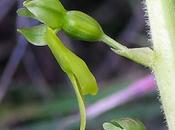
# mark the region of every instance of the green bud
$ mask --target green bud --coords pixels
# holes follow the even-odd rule
[[[68,11],[66,14],[65,18],[65,22],[63,28],[64,31],[69,35],[75,38],[80,40],[91,41],[97,41],[101,39],[104,33],[101,27],[96,20],[82,12],[78,11]]]
[[[55,29],[61,28],[64,22],[64,17],[66,13],[66,11],[62,5],[59,0],[32,0],[30,1],[28,0],[24,2],[24,6],[34,15],[36,19],[47,25],[52,28]]]

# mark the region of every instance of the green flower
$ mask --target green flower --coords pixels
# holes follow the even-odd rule
[[[34,26],[36,27],[18,29],[19,32],[24,35],[27,40],[33,44],[39,46],[48,45],[57,61],[62,69],[68,76],[72,83],[76,94],[79,105],[80,112],[81,118],[81,123],[80,130],[85,130],[86,122],[86,114],[85,107],[83,99],[83,95],[92,94],[90,95],[95,95],[98,91],[98,87],[95,78],[90,71],[84,61],[67,48],[64,45],[61,41],[57,36],[54,30],[50,28],[45,25],[38,25],[40,26]]]
[[[98,22],[96,20],[84,13],[79,11],[66,11],[63,6],[60,2],[59,0],[28,0],[24,2],[24,8],[18,9],[17,13],[22,16],[27,16],[36,19],[50,27],[50,28],[58,30],[62,29],[69,35],[77,39],[87,41],[100,41],[102,38],[104,34],[102,29]]]

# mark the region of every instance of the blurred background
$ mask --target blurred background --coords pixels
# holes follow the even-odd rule
[[[78,106],[74,92],[68,79],[57,64],[48,47],[37,47],[30,44],[19,34],[15,30],[20,27],[36,25],[39,22],[26,18],[17,16],[16,13],[17,8],[21,7],[23,0],[0,0],[0,86],[0,130],[79,130],[79,115]],[[87,109],[87,115],[88,121],[87,126],[87,130],[103,130],[102,125],[104,122],[124,117],[129,117],[141,120],[146,126],[148,130],[166,130],[163,116],[161,113],[161,106],[157,95],[155,82],[150,70],[144,67],[119,56],[113,53],[108,46],[100,42],[92,43],[76,40],[69,37],[60,31],[59,36],[67,46],[85,61],[97,79],[100,89],[98,95],[85,97]],[[86,1],[78,0],[61,0],[66,9],[80,10],[92,16],[99,21],[103,28],[105,33],[130,48],[150,46],[149,37],[147,34],[149,29],[146,25],[144,21],[143,3],[139,0],[90,0]]]

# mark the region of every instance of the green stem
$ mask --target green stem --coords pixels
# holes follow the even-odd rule
[[[132,48],[130,49],[124,46],[118,42],[109,37],[110,36],[104,35],[102,39],[102,41],[111,47],[112,51],[113,51],[119,55],[125,57],[138,63],[146,66],[152,68],[153,63],[154,53],[149,47],[136,48]]]
[[[71,81],[75,91],[79,106],[80,114],[80,119],[81,117],[80,121],[81,119],[80,124],[80,130],[85,130],[86,126],[86,114],[85,105],[83,100],[83,96],[82,95],[77,81],[74,75],[69,75],[69,77]]]
[[[101,40],[102,41],[108,45],[112,48],[114,48],[116,50],[124,50],[129,49],[127,47],[121,44],[110,37],[104,34]]]
[[[148,14],[153,42],[155,54],[153,69],[157,82],[160,94],[160,96],[162,104],[166,118],[169,129],[170,130],[175,130],[175,97],[174,99],[175,91],[175,40],[175,25],[174,21],[175,17],[175,10],[174,6],[175,4],[174,0],[146,0],[147,10],[148,8]]]

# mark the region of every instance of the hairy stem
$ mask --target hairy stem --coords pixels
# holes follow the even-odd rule
[[[175,10],[174,6],[175,4],[174,0],[146,0],[146,5],[148,10],[148,14],[151,31],[155,55],[153,68],[157,82],[159,88],[160,96],[167,122],[169,129],[170,130],[175,130],[175,97],[174,99],[175,91],[175,40],[175,25],[174,21],[175,17]]]

